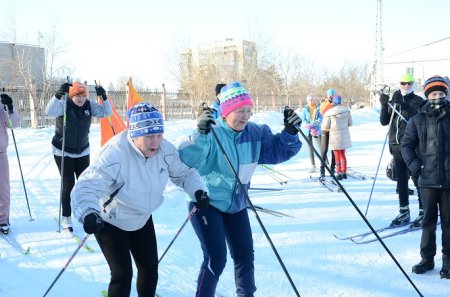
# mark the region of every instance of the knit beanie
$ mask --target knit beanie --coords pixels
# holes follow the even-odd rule
[[[239,107],[246,105],[255,105],[250,95],[244,87],[240,82],[235,81],[221,88],[220,105],[220,109],[222,117],[226,117],[233,111]]]
[[[129,127],[128,132],[131,138],[133,138],[147,135],[158,134],[164,133],[164,123],[163,118],[161,114],[155,107],[148,103],[138,103],[130,109],[127,113],[129,120]]]
[[[87,86],[82,83],[77,81],[73,83],[69,90],[69,96],[72,97],[76,96],[77,95],[81,95],[85,97],[89,96],[88,95],[88,91]]]
[[[342,101],[342,97],[338,95],[333,95],[332,98],[332,103],[335,105],[341,105]]]
[[[227,84],[219,83],[221,84],[217,84],[215,88],[215,93],[216,97],[220,94],[222,87],[223,87]]]
[[[448,85],[446,81],[443,77],[436,75],[427,79],[423,87],[425,97],[428,98],[428,96],[431,92],[436,91],[441,91],[445,93],[447,96],[448,92]]]
[[[334,89],[329,89],[327,92],[327,98],[329,98],[337,93],[336,92]]]

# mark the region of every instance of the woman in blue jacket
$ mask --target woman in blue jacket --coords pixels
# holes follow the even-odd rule
[[[302,118],[302,125],[305,129],[304,133],[308,138],[311,144],[313,145],[313,139],[314,139],[318,148],[318,152],[321,152],[321,137],[322,133],[321,128],[322,116],[320,112],[320,104],[316,105],[315,99],[312,95],[308,95],[306,99],[307,103],[302,109],[300,115],[301,120]],[[311,164],[311,168],[308,173],[314,173],[316,169],[313,147],[309,146],[309,152]]]
[[[180,147],[180,159],[191,167],[197,168],[200,174],[205,180],[210,193],[209,201],[197,201],[201,209],[192,217],[191,222],[200,242],[203,253],[204,259],[199,272],[196,297],[213,297],[220,276],[225,266],[227,254],[227,243],[234,263],[236,292],[238,296],[252,296],[256,290],[254,275],[254,256],[252,235],[247,210],[246,192],[250,185],[250,180],[257,164],[275,164],[283,162],[297,154],[301,147],[297,128],[301,121],[298,115],[291,109],[286,109],[284,113],[285,128],[281,133],[273,134],[267,125],[260,125],[248,121],[253,113],[253,100],[242,84],[236,81],[221,88],[220,105],[221,118],[214,120],[210,108],[206,107],[201,107],[198,116],[198,133],[192,136],[190,141],[183,143]],[[211,130],[217,135],[238,177],[233,172],[222,151]],[[244,189],[240,186],[238,178],[243,185]],[[191,202],[190,209],[195,205]]]

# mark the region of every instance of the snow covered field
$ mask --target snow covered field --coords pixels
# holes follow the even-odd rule
[[[379,242],[360,245],[336,239],[333,235],[346,235],[368,231],[367,226],[344,194],[332,192],[309,178],[310,164],[307,145],[302,139],[303,147],[298,155],[287,162],[271,167],[288,177],[277,175],[277,180],[260,165],[252,180],[253,187],[282,189],[281,191],[251,190],[249,194],[254,204],[288,214],[293,217],[278,217],[263,213],[259,214],[297,289],[302,297],[335,296],[367,297],[420,296]],[[25,129],[14,130],[33,219],[30,221],[12,136],[8,153],[11,171],[12,200],[11,205],[11,236],[17,240],[23,248],[31,247],[29,255],[20,254],[0,237],[0,297],[42,296],[76,249],[78,244],[64,233],[59,233],[55,219],[58,215],[59,205],[60,177],[52,156],[50,143],[54,127],[39,130]],[[191,226],[188,223],[159,266],[158,292],[163,296],[194,296],[197,274],[202,258],[200,246]],[[109,280],[109,268],[92,235],[87,242],[94,252],[81,249],[47,296],[82,297],[101,296],[100,291],[107,288]],[[354,125],[351,129],[353,145],[347,152],[348,166],[374,176],[387,130],[379,124],[377,111],[371,109],[352,110]],[[383,240],[386,245],[423,295],[429,297],[450,296],[450,280],[440,280],[439,273],[441,265],[441,234],[438,230],[438,253],[435,270],[422,275],[411,274],[411,267],[420,260],[419,250],[420,232],[415,232]],[[251,214],[255,251],[256,284],[258,289],[255,295],[260,297],[281,296],[296,296],[255,217]],[[188,215],[184,193],[170,184],[165,194],[165,203],[154,214],[159,253],[163,252]],[[367,217],[375,228],[387,226],[398,213],[398,201],[394,183],[386,178],[385,169],[391,157],[386,147]],[[341,182],[361,211],[365,212],[373,181],[350,178]],[[166,138],[178,145],[196,124],[190,120],[166,121]],[[232,261],[230,257],[217,289],[225,296],[235,296]],[[282,114],[273,112],[253,115],[252,121],[270,124],[273,131],[282,130]],[[99,125],[94,125],[91,130],[91,152],[93,157],[99,146]],[[414,219],[418,212],[417,196],[410,197],[410,207]],[[75,224],[75,233],[83,237],[82,225]],[[131,296],[137,296],[133,285]],[[279,178],[288,183],[280,184]]]

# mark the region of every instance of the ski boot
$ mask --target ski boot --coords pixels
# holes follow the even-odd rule
[[[398,227],[404,225],[410,221],[410,213],[408,205],[403,207],[400,207],[399,215],[391,222],[390,227]]]
[[[7,224],[0,224],[0,232],[6,235],[9,233],[10,226]]]
[[[443,255],[442,259],[443,263],[442,268],[440,271],[441,280],[442,279],[450,279],[450,256],[448,255]]]
[[[419,213],[416,219],[411,223],[410,227],[412,228],[421,227],[422,225],[424,214],[423,209],[419,209]]]
[[[71,218],[69,215],[68,217],[62,216],[62,220],[61,225],[63,229],[67,229],[68,231],[73,232],[73,225],[71,219]]]

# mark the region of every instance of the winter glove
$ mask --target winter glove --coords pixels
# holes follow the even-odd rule
[[[389,96],[385,94],[380,94],[380,96],[379,100],[382,106],[388,105],[387,104],[389,100]]]
[[[101,86],[99,85],[95,87],[95,89],[98,97],[99,95],[103,100],[103,101],[107,100],[106,92],[104,88]]]
[[[209,197],[205,191],[201,190],[197,190],[194,195],[197,202],[197,206],[200,208],[205,208],[209,207],[210,201]]]
[[[305,127],[306,129],[311,130],[312,126],[309,124],[308,123]]]
[[[298,128],[302,121],[300,117],[293,110],[289,108],[285,108],[284,113],[284,126],[285,126],[284,130],[290,134],[293,135],[297,134],[299,130]]]
[[[56,93],[55,96],[58,100],[62,98],[62,96],[63,96],[68,93],[70,88],[72,85],[73,84],[69,83],[65,82],[67,83],[62,84],[59,89]]]
[[[210,132],[211,126],[213,124],[215,124],[214,118],[212,113],[211,108],[207,107],[206,105],[202,104],[199,109],[197,116],[197,125],[199,133],[204,134],[206,134]]]
[[[392,97],[392,101],[397,104],[401,104],[404,103],[404,100],[402,95],[400,91],[396,91],[396,93],[395,91]]]
[[[2,94],[0,95],[1,99],[1,103],[5,105],[10,113],[14,112],[13,111],[13,101],[11,97],[9,95],[5,94]]]
[[[83,226],[84,230],[87,234],[91,234],[96,233],[102,228],[104,224],[103,220],[97,212],[93,212],[85,216]]]

